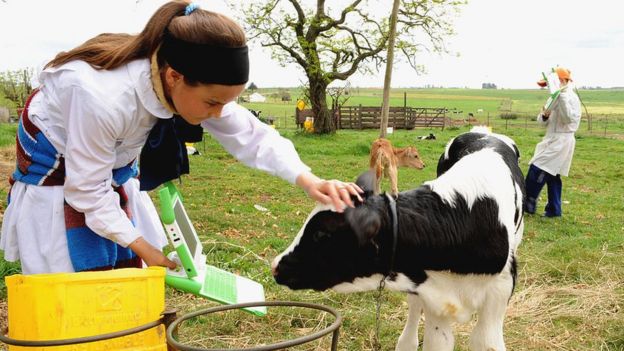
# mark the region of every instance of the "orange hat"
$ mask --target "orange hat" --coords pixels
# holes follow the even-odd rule
[[[565,79],[572,80],[571,78],[571,74],[570,70],[567,69],[562,67],[557,67],[553,70],[557,73],[559,79]],[[541,87],[547,87],[548,84],[546,80],[543,79],[536,82]]]
[[[556,66],[555,71],[560,79],[566,79],[571,80],[571,74],[570,70],[567,69],[562,67],[557,67]]]

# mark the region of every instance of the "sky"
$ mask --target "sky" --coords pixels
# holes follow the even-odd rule
[[[455,20],[455,36],[447,39],[447,47],[457,55],[422,54],[417,60],[425,66],[426,72],[418,74],[406,64],[399,64],[393,69],[392,88],[433,86],[480,88],[482,83],[494,83],[500,88],[516,89],[525,88],[537,88],[536,82],[544,71],[558,65],[569,68],[577,86],[624,87],[624,25],[621,19],[620,0],[469,0]],[[0,71],[32,67],[39,70],[60,51],[65,51],[100,33],[107,32],[138,33],[156,9],[166,1],[160,0],[0,0]],[[251,43],[250,48],[250,81],[261,87],[287,87],[298,86],[305,82],[305,75],[295,63],[284,68],[271,60],[269,51]],[[349,79],[351,86],[370,87],[383,87],[383,66],[378,74],[356,74]],[[198,0],[201,7],[234,17],[225,0]],[[389,12],[392,0],[374,0],[369,3]]]

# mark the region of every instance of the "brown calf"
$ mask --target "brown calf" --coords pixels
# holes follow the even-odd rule
[[[382,175],[384,175],[390,179],[391,189],[391,194],[396,197],[398,193],[398,184],[397,179],[398,173],[397,168],[402,166],[420,169],[424,168],[425,165],[415,147],[394,148],[388,139],[380,138],[375,140],[372,144],[370,156],[370,167],[376,174],[375,194],[379,194]]]

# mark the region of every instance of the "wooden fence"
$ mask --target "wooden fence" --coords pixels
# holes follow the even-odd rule
[[[428,128],[439,127],[443,129],[447,126],[451,125],[451,119],[447,117],[448,109],[444,108],[428,108],[406,107],[389,107],[388,126],[397,129],[412,129],[417,127]],[[338,111],[337,118],[337,129],[376,129],[380,128],[381,118],[381,107],[359,106],[341,106]]]
[[[451,115],[459,115],[452,109],[438,108],[390,107],[388,126],[397,129],[430,128],[441,128],[483,125],[490,126],[496,132],[505,134],[509,129],[526,129],[543,130],[543,126],[535,121],[536,113],[514,112],[511,117],[502,118],[500,112],[491,113],[485,112],[470,113],[466,116],[450,118]],[[342,106],[334,116],[337,129],[378,129],[380,125],[381,107],[348,106]],[[589,115],[583,114],[581,125],[577,135],[596,135],[624,140],[624,116],[616,114],[598,115]],[[312,110],[306,109],[302,111],[295,110],[295,122],[300,129],[306,117],[314,117]],[[288,128],[293,118],[285,114],[282,118],[278,118],[276,122],[278,128]]]
[[[295,124],[296,124],[298,128],[303,128],[303,125],[305,121],[306,117],[314,117],[314,113],[313,113],[312,109],[308,109],[300,110],[297,108],[295,108]]]

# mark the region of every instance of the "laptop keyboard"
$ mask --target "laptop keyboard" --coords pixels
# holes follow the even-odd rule
[[[206,267],[204,284],[200,293],[201,294],[213,299],[229,304],[233,304],[237,303],[237,290],[236,275],[208,264]]]

